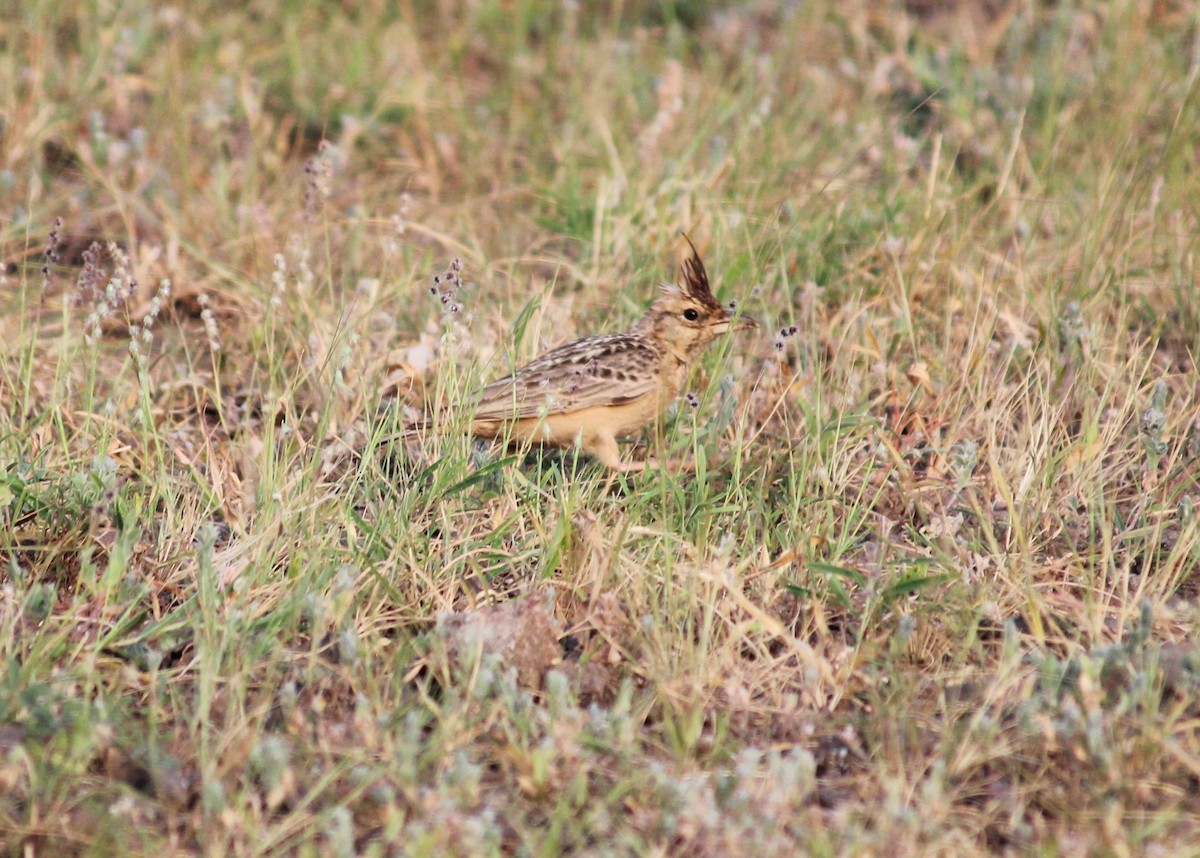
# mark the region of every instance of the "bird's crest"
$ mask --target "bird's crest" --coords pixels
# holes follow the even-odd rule
[[[687,235],[682,234],[688,245],[688,249],[681,262],[681,281],[678,285],[672,284],[663,284],[662,289],[665,294],[680,294],[704,306],[715,309],[720,307],[712,293],[705,267],[695,246]]]

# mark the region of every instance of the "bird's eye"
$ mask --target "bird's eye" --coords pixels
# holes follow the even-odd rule
[[[683,316],[685,320],[690,321],[694,321],[698,319],[699,314],[697,310],[693,308],[688,308],[683,312]]]

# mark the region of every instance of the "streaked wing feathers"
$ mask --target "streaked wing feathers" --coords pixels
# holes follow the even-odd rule
[[[627,333],[586,339],[545,353],[513,374],[492,382],[482,391],[475,419],[513,420],[558,414],[596,406],[625,404],[653,391],[658,384],[660,353],[642,337]]]

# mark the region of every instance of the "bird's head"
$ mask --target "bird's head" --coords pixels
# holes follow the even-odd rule
[[[690,361],[715,338],[731,329],[748,329],[757,327],[757,323],[745,316],[734,316],[730,310],[718,303],[712,293],[705,268],[695,247],[685,235],[689,247],[681,265],[681,278],[679,284],[662,284],[659,296],[653,302],[637,327],[638,332],[666,346],[678,356]]]

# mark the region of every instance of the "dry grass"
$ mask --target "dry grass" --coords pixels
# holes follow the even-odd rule
[[[0,654],[0,847],[14,854],[1167,854],[1186,854],[1200,837],[1198,429],[1198,12],[1188,3],[789,4],[619,3],[620,15],[577,3],[295,4],[294,10],[39,1],[0,11],[0,249]],[[695,456],[696,475],[617,478],[573,455],[503,455],[451,434],[430,438],[417,462],[376,455],[412,405],[452,403],[543,348],[633,321],[667,272],[682,228],[698,241],[723,300],[738,299],[768,332],[715,347],[692,385],[700,406],[675,409],[645,441],[659,454]],[[435,619],[452,610],[461,629],[489,625],[488,605],[526,596],[537,619],[506,658]],[[468,283],[448,302],[429,295],[430,278],[459,256]]]

